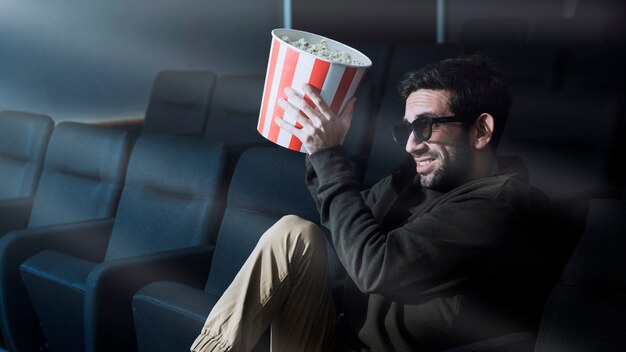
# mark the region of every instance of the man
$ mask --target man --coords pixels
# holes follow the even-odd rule
[[[508,163],[495,157],[495,151],[506,121],[511,100],[507,87],[497,72],[480,56],[469,56],[444,61],[407,74],[400,84],[399,92],[405,101],[405,114],[402,122],[393,127],[393,138],[404,146],[412,160],[410,168],[402,168],[363,193],[341,145],[349,129],[354,105],[354,98],[339,117],[335,116],[316,91],[308,85],[303,89],[317,107],[312,109],[293,89],[286,89],[288,100],[279,102],[302,125],[300,129],[278,118],[276,123],[299,138],[307,148],[307,182],[320,211],[322,225],[330,231],[336,252],[348,275],[344,295],[344,313],[337,321],[328,281],[323,235],[318,226],[293,216],[286,216],[267,231],[238,275],[211,312],[201,333],[192,347],[193,351],[247,351],[253,347],[261,333],[271,324],[272,351],[422,351],[439,350],[507,334],[527,328],[534,317],[526,310],[533,305],[526,280],[524,261],[532,228],[533,201],[524,166],[518,159]]]

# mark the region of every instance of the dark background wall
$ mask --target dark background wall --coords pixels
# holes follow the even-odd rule
[[[214,70],[221,74],[264,72],[269,48],[270,30],[282,26],[282,4],[276,1],[254,0],[221,1],[203,0],[110,0],[106,1],[66,0],[49,1],[39,0],[1,0],[0,5],[0,109],[24,110],[48,114],[56,120],[94,120],[143,117],[151,86],[157,72],[165,69],[198,70]]]
[[[265,73],[271,29],[283,26],[283,2],[279,0],[113,0],[106,1],[81,0],[0,0],[0,110],[23,110],[47,114],[57,121],[70,120],[97,121],[143,117],[153,80],[158,71],[167,69],[186,70],[212,70],[221,75],[236,73]],[[384,41],[391,44],[406,41],[435,42],[437,23],[436,0],[293,0],[293,27],[311,31],[343,41]],[[541,18],[587,18],[598,25],[588,27],[605,29],[605,23],[623,23],[623,0],[446,0],[446,42],[462,42],[464,25],[472,19],[500,19],[521,18],[528,22],[529,28]],[[582,35],[573,31],[570,37],[576,40]],[[586,27],[577,25],[572,27],[584,32]]]

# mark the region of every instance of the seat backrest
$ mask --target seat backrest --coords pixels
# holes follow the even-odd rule
[[[556,201],[570,200],[589,196],[609,183],[608,169],[610,152],[614,142],[621,107],[618,96],[578,91],[563,92],[550,94],[533,92],[513,92],[513,104],[500,145],[499,155],[520,155],[529,168],[530,183],[542,190],[552,199]]]
[[[495,63],[500,70],[507,83],[513,89],[526,89],[548,91],[554,88],[557,82],[556,67],[557,67],[558,51],[555,46],[539,45],[472,45],[467,52],[479,53],[484,55]]]
[[[200,137],[204,135],[216,79],[215,73],[207,71],[161,71],[156,78],[152,90],[150,100],[145,117],[143,133],[151,133],[181,135]]]
[[[220,141],[226,144],[229,148],[238,157],[243,150],[251,146],[271,145],[271,143],[258,132],[257,127],[265,79],[264,76],[252,75],[227,75],[219,78],[216,87],[205,137],[210,141]],[[362,155],[367,147],[367,139],[371,121],[370,111],[374,92],[370,82],[363,82],[357,92],[358,99],[355,108],[353,123],[346,139],[345,145],[349,155]]]
[[[584,46],[580,46],[568,50],[564,50],[563,61],[563,76],[562,81],[563,89],[574,88],[580,88],[591,91],[611,93],[614,92],[624,92],[626,89],[626,68],[624,64],[626,61],[626,46],[598,45],[588,45]]]
[[[516,44],[520,45],[524,43],[525,38],[528,26],[528,19],[522,18],[477,18],[467,20],[463,26],[463,31],[461,35],[461,42],[468,44]]]
[[[9,111],[1,111],[0,117],[0,199],[30,197],[34,195],[43,166],[44,156],[54,124],[49,116],[23,112]]]
[[[349,131],[344,142],[344,146],[349,156],[365,156],[370,147],[369,139],[371,138],[370,133],[373,127],[373,116],[372,112],[374,96],[374,88],[370,82],[363,80],[360,85],[356,93],[357,101],[354,109],[352,121]]]
[[[453,58],[465,53],[463,45],[436,45],[420,43],[406,43],[398,46],[394,51],[391,58],[388,77],[386,83],[386,95],[395,93],[400,80],[407,72],[419,69],[428,64],[436,63],[444,59]]]
[[[369,157],[363,183],[364,188],[368,188],[388,175],[394,170],[401,165],[408,155],[405,150],[405,146],[396,144],[392,137],[392,125],[401,122],[404,114],[404,105],[400,97],[396,94],[390,94],[385,95],[376,121],[376,125]]]
[[[120,201],[112,233],[106,253],[105,261],[209,243],[213,230],[219,222],[219,217],[223,209],[222,188],[226,163],[226,148],[221,144],[211,144],[204,140],[190,137],[159,135],[143,135],[137,141],[130,159],[125,184]]]
[[[264,85],[264,76],[254,75],[229,75],[218,78],[206,132],[206,138],[210,141],[220,141],[226,144],[230,150],[239,153],[248,146],[263,143],[270,143],[258,133],[257,127]]]
[[[220,296],[230,283],[249,255],[263,233],[284,215],[293,214],[319,223],[319,214],[314,202],[305,185],[305,168],[304,154],[277,147],[253,147],[244,151],[235,167],[228,193],[227,205],[219,232],[206,289],[209,293]]]
[[[590,200],[585,230],[574,250],[557,284],[554,288],[545,306],[535,351],[542,352],[615,351],[623,351],[626,347],[626,337],[624,333],[624,317],[626,313],[626,266],[624,266],[624,254],[626,250],[626,204],[620,200]]]
[[[114,215],[122,186],[132,142],[127,132],[113,128],[70,122],[59,123],[52,133],[46,154],[43,172],[40,179],[28,225],[29,228],[33,227],[111,217]]]
[[[374,96],[376,100],[381,100],[384,89],[384,82],[385,82],[393,45],[388,41],[349,41],[344,43],[354,48],[367,56],[372,62],[372,66],[367,69],[363,82],[368,82],[374,90]]]
[[[545,18],[537,19],[528,34],[527,38],[527,42],[533,44],[543,44],[563,46],[576,46],[582,44],[598,44],[602,42],[603,38],[604,24],[602,20],[597,20],[569,18],[557,17],[559,18]]]

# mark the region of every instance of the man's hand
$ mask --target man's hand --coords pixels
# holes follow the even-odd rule
[[[336,116],[322,99],[320,95],[316,89],[308,84],[303,85],[304,92],[311,100],[314,104],[315,108],[311,107],[302,96],[290,87],[285,88],[285,93],[288,100],[281,99],[277,102],[285,111],[288,114],[295,117],[296,122],[300,124],[302,128],[297,127],[281,118],[276,118],[275,123],[281,128],[297,137],[303,144],[310,155],[318,151],[329,147],[343,144],[346,136],[350,127],[356,98],[355,96],[348,102],[341,116]]]

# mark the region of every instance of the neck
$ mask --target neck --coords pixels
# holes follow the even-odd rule
[[[499,173],[499,168],[495,154],[495,153],[490,150],[486,150],[480,152],[476,154],[474,162],[474,168],[472,178],[474,180],[482,178],[489,177],[493,176]]]

